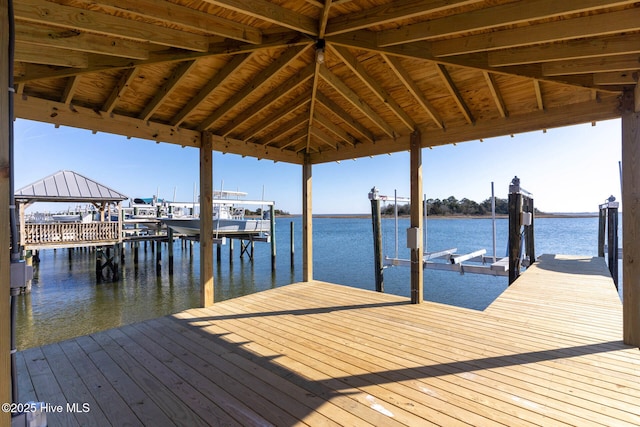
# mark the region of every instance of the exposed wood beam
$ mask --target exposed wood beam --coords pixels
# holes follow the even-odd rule
[[[197,63],[197,60],[192,60],[190,61],[186,61],[178,65],[174,70],[169,78],[165,82],[159,90],[157,90],[155,96],[148,102],[147,102],[145,107],[137,117],[143,120],[149,120],[162,103],[167,99],[180,84]]]
[[[509,116],[509,113],[507,109],[500,91],[498,87],[492,74],[485,71],[483,73],[485,80],[500,114],[504,118]]]
[[[46,27],[25,22],[16,22],[16,38],[22,43],[40,46],[48,48],[65,49],[67,54],[75,52],[84,52],[133,59],[144,60],[149,58],[149,43],[126,40],[120,38],[83,32],[74,29]]]
[[[533,82],[536,98],[537,105],[539,110],[543,111],[545,108],[544,101],[541,89],[541,85],[539,80],[533,80]]]
[[[396,2],[367,8],[360,12],[343,15],[332,19],[327,29],[327,35],[334,35],[363,29],[379,25],[391,23],[439,12],[449,9],[479,2],[480,0],[420,0],[407,2],[403,4]]]
[[[488,57],[489,65],[495,67],[562,60],[569,60],[640,53],[640,34],[634,38],[628,35],[604,37],[596,39],[587,39],[566,41],[558,43],[544,45],[523,47],[489,52]]]
[[[275,113],[268,115],[243,133],[243,139],[250,140],[265,129],[277,122],[286,116],[292,113],[301,107],[311,102],[311,101],[307,93],[303,93],[293,100],[288,102],[281,108],[275,111]],[[220,134],[227,135],[222,133]]]
[[[134,80],[138,73],[138,68],[132,68],[125,71],[107,99],[103,105],[102,110],[107,113],[111,113],[113,110],[117,102],[125,91],[127,90],[131,82]]]
[[[337,150],[338,148],[336,141],[324,132],[316,127],[312,125],[309,128],[309,134],[313,136],[323,144],[329,147],[334,150]]]
[[[332,4],[332,0],[326,0],[322,10],[322,14],[319,20],[319,25],[318,36],[320,39],[324,39],[325,34],[330,11]]]
[[[241,43],[233,41],[211,44],[208,52],[195,52],[170,50],[157,52],[150,52],[149,59],[145,60],[132,60],[94,55],[89,57],[89,66],[81,70],[67,69],[53,70],[49,67],[32,67],[23,75],[17,76],[15,80],[21,83],[37,80],[69,77],[73,75],[88,73],[95,73],[110,70],[129,68],[133,66],[139,66],[181,62],[203,58],[220,56],[239,55],[270,49],[286,48],[294,46],[305,46],[313,43],[295,33],[275,34],[271,37],[265,36],[265,42],[260,45]]]
[[[250,84],[246,86],[242,89],[237,91],[211,114],[202,121],[198,127],[199,130],[205,130],[210,128],[215,122],[221,118],[231,109],[237,107],[239,103],[247,97],[253,92],[272,80],[278,73],[301,55],[306,49],[296,46],[287,49],[266,68],[251,80]]]
[[[194,31],[203,32],[249,43],[258,44],[262,42],[262,36],[261,31],[249,25],[246,25],[207,13],[164,1],[160,2],[156,0],[138,0],[126,2],[119,0],[99,0],[95,3],[116,9],[125,11],[156,20],[179,26]]]
[[[354,92],[337,76],[331,72],[325,67],[320,67],[320,76],[339,93],[344,98],[348,101],[364,115],[389,136],[392,137],[396,134],[392,127],[388,124],[362,99]]]
[[[89,67],[89,56],[83,52],[77,52],[69,50],[52,47],[46,47],[34,45],[17,41],[15,44],[15,53],[14,57],[15,61],[33,64],[38,64],[65,67],[70,67],[74,74],[79,69],[83,69]]]
[[[80,77],[75,76],[68,79],[66,84],[65,89],[61,98],[59,101],[67,105],[71,104],[71,102],[76,91],[80,81]]]
[[[381,47],[376,46],[371,37],[371,32],[358,32],[360,33],[335,36],[329,40],[333,45],[339,45],[351,48],[355,48],[402,58],[416,59],[432,61],[438,64],[477,69],[504,75],[514,75],[576,86],[593,88],[593,79],[588,76],[568,76],[564,75],[548,76],[543,75],[541,66],[537,64],[497,68],[489,66],[486,52],[459,56],[436,57],[429,51],[430,42],[417,42],[399,46]]]
[[[302,258],[303,266],[302,280],[308,282],[313,280],[313,243],[312,232],[313,228],[312,219],[312,166],[306,155],[302,167],[302,228],[303,250]]]
[[[265,146],[248,142],[221,136],[213,135],[213,143],[214,150],[224,153],[229,153],[252,157],[259,159],[267,159],[275,161],[279,161],[296,164],[301,164],[304,158],[288,150],[281,150],[275,147]]]
[[[629,72],[621,71],[623,72],[599,73],[594,74],[594,84],[599,85],[631,85],[635,84],[636,80],[634,79],[633,72]]]
[[[227,136],[244,123],[256,115],[264,111],[273,104],[294,91],[313,77],[315,68],[313,62],[295,74],[277,87],[269,91],[266,95],[233,118],[229,123],[215,133],[225,136]],[[249,131],[244,133],[243,139],[250,139],[255,133],[261,131],[253,126]],[[261,121],[257,126],[264,126],[270,122]]]
[[[411,117],[398,105],[393,98],[381,85],[381,84],[366,71],[358,59],[345,48],[341,46],[332,46],[332,49],[350,70],[370,89],[373,94],[391,110],[410,131],[415,128],[415,123]]]
[[[431,117],[434,122],[439,128],[444,129],[445,125],[440,115],[435,108],[427,99],[423,93],[402,65],[399,59],[396,57],[382,53],[382,55],[385,60],[399,79],[426,113]]]
[[[553,76],[573,74],[587,74],[603,72],[632,71],[637,71],[640,67],[640,55],[635,54],[625,55],[604,57],[552,62],[542,64],[542,73],[546,76]]]
[[[640,31],[640,9],[635,8],[604,14],[592,15],[569,19],[539,23],[516,28],[431,42],[431,52],[436,56],[443,56],[464,54],[490,50],[501,49],[544,43],[548,43],[584,37],[595,37],[618,33]]]
[[[301,129],[297,132],[287,137],[283,144],[275,147],[282,151],[294,145],[300,141],[304,139],[306,145],[306,140],[308,132],[308,117],[305,116],[303,121],[306,125],[304,129]],[[270,141],[267,145],[272,145],[278,141]],[[293,150],[293,151],[297,153],[297,150]]]
[[[633,0],[622,1],[608,0],[568,0],[560,1],[538,0],[528,0],[525,8],[521,2],[514,2],[487,8],[404,26],[397,29],[382,31],[378,33],[378,42],[380,46],[388,46],[452,35],[527,22],[573,13],[586,12],[612,6],[634,4]]]
[[[104,14],[99,12],[62,5],[42,0],[22,0],[15,3],[14,12],[17,20],[49,25],[75,30],[86,31],[90,33],[124,38],[141,42],[147,42],[170,47],[175,47],[195,51],[206,52],[208,48],[208,40],[206,36],[175,30],[160,26]]]
[[[357,142],[355,138],[348,133],[343,129],[335,124],[327,117],[323,115],[316,111],[314,115],[314,121],[321,125],[331,132],[337,137],[344,142],[349,145],[354,146],[356,142]]]
[[[146,122],[136,118],[127,117],[116,114],[109,114],[98,112],[93,109],[72,105],[68,106],[62,103],[23,96],[15,99],[15,114],[17,118],[32,120],[53,124],[57,126],[67,126],[90,130],[96,132],[104,132],[127,137],[138,138],[160,142],[167,142],[183,146],[200,147],[200,132],[184,129],[179,129],[165,124]]]
[[[203,102],[211,95],[213,91],[221,85],[235,73],[251,56],[250,54],[234,55],[230,61],[213,76],[208,81],[204,87],[199,90],[197,95],[191,98],[190,100],[171,121],[172,126],[178,126],[183,123],[186,118]]]
[[[373,133],[360,123],[353,118],[337,104],[321,92],[319,90],[316,95],[317,101],[334,114],[344,121],[345,124],[356,133],[361,135],[366,141],[372,142],[376,139]]]
[[[245,15],[269,22],[273,24],[311,35],[318,36],[318,27],[315,20],[272,3],[265,0],[253,0],[249,1],[237,0],[204,0],[205,2],[217,5],[240,13]]]
[[[298,115],[282,124],[275,127],[273,131],[266,135],[260,138],[259,142],[261,145],[268,146],[276,143],[292,131],[300,126],[305,125],[305,129],[302,130],[303,134],[296,134],[295,140],[296,140],[306,135],[308,120],[308,114],[298,114]],[[308,103],[308,97],[307,101],[301,105]]]
[[[472,114],[452,79],[449,73],[446,69],[444,65],[436,64],[437,71],[450,93],[455,103],[464,116],[468,123],[474,123],[475,119]]]
[[[454,143],[458,143],[527,132],[573,125],[577,123],[586,123],[611,119],[620,117],[618,96],[607,96],[598,101],[590,101],[559,107],[533,111],[527,114],[512,115],[507,118],[498,118],[450,128],[445,131],[420,128],[424,147],[436,146]],[[348,147],[342,147],[339,151],[318,153],[310,155],[310,161],[314,164],[403,151],[407,149],[409,141],[408,135],[393,139],[378,140],[375,144],[358,144],[356,148]]]

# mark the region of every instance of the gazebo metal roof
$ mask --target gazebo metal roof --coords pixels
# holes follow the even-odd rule
[[[76,172],[67,170],[61,170],[38,181],[23,187],[15,192],[16,200],[26,202],[117,202],[128,199],[128,196],[122,194],[96,181],[86,177]]]

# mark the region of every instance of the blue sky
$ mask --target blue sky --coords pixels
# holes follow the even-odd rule
[[[545,212],[593,212],[610,194],[620,200],[620,180],[618,163],[621,159],[621,132],[619,119],[589,124],[528,133],[437,147],[423,150],[423,169],[424,191],[428,198],[464,197],[480,202],[490,197],[493,180],[497,197],[506,198],[510,181],[516,175],[520,177],[522,187],[534,194],[536,207]],[[17,119],[15,125],[15,189],[21,188],[61,169],[73,170],[132,197],[150,197],[158,193],[161,198],[172,199],[175,191],[177,201],[193,201],[194,185],[198,185],[198,149],[111,135]],[[409,153],[403,152],[313,166],[313,211],[320,214],[339,213],[366,213],[370,209],[367,195],[372,186],[378,187],[381,194],[393,195],[394,189],[402,196],[409,196]],[[214,186],[218,189],[246,191],[249,199],[261,199],[264,190],[265,199],[276,201],[277,208],[293,213],[301,213],[301,166],[214,152]],[[69,207],[60,205],[60,211]]]

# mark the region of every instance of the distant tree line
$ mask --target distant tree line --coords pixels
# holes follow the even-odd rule
[[[245,209],[245,215],[248,216],[257,216],[262,217],[262,209],[257,207],[256,211],[252,211],[249,209]],[[286,216],[290,215],[290,213],[276,208],[275,210],[274,208],[274,214],[277,216]],[[264,210],[267,212],[270,210],[266,209]]]
[[[427,199],[426,204],[427,215],[439,215],[443,216],[450,215],[467,215],[474,216],[487,215],[491,214],[491,197],[480,203],[464,198],[458,201],[455,197],[451,196],[445,199]],[[495,213],[499,214],[508,215],[508,199],[495,198]],[[410,215],[410,203],[403,205],[398,205],[398,215]],[[381,208],[382,215],[394,215],[394,203]],[[537,209],[534,210],[539,213]]]

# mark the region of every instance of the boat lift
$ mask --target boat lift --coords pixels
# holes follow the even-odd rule
[[[410,198],[397,196],[397,191],[392,197],[378,194],[378,190],[374,187],[369,194],[372,205],[372,213],[376,259],[376,289],[382,292],[382,269],[394,266],[411,266],[411,259],[399,259],[398,240],[398,202],[410,203]],[[501,276],[509,276],[509,257],[497,258],[496,253],[496,226],[494,189],[492,184],[492,197],[493,247],[493,255],[486,256],[486,248],[463,254],[457,253],[457,248],[453,248],[424,253],[422,268],[458,272],[462,274],[468,273]],[[394,215],[395,223],[395,257],[382,256],[382,234],[380,225],[380,201],[395,203]],[[427,229],[426,225],[427,213],[425,196],[423,202],[425,204],[423,221],[425,222],[423,241],[427,242]],[[407,233],[407,239],[411,238]],[[409,241],[406,242],[409,248]]]

